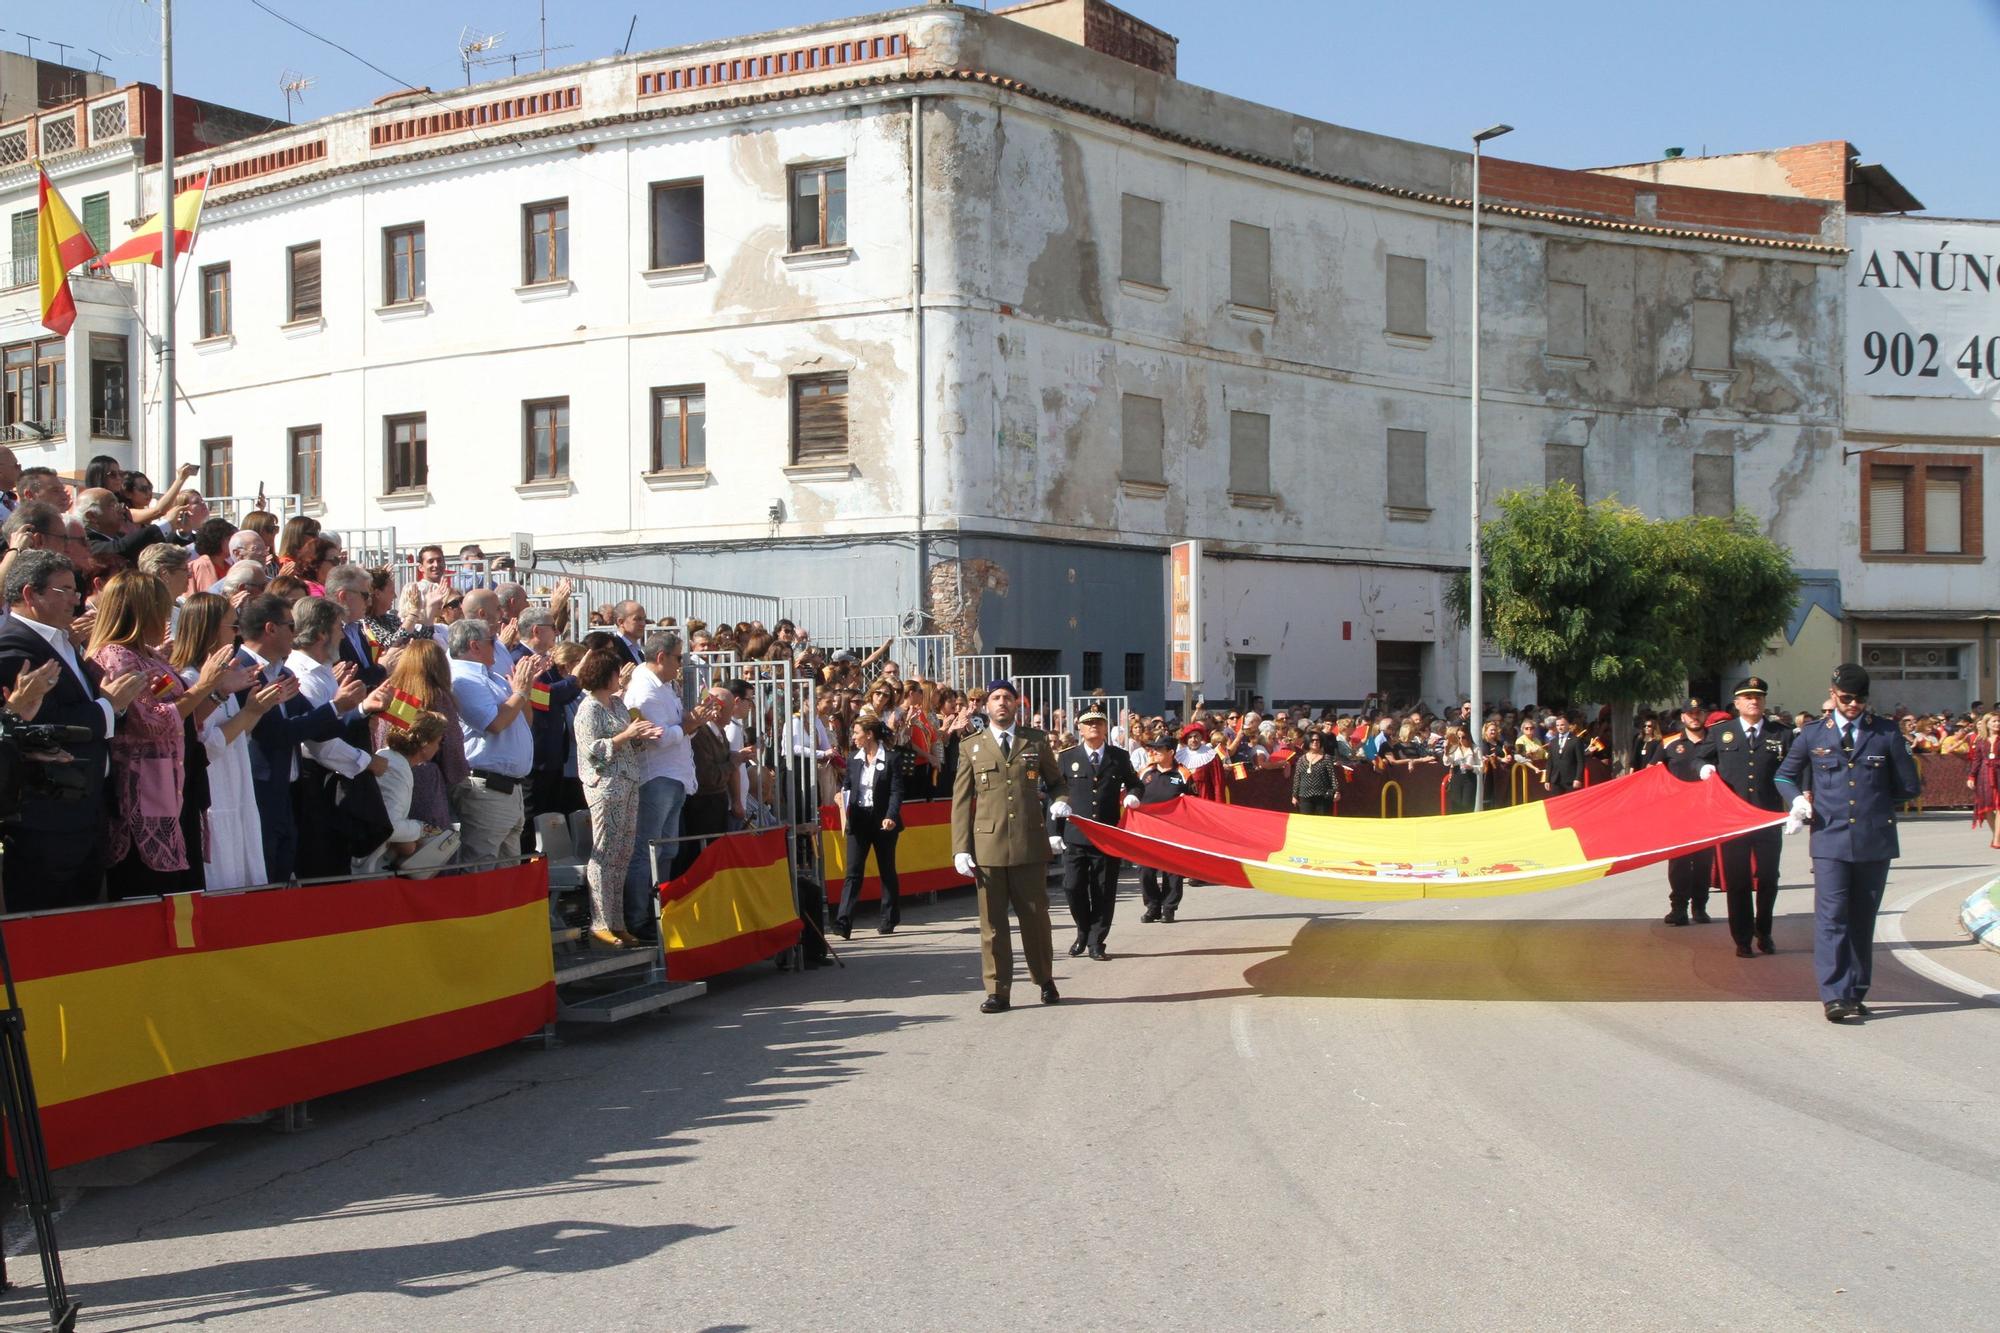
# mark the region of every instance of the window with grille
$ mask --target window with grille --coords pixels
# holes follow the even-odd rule
[[[569,243],[568,236],[568,207],[566,198],[528,205],[524,210],[523,227],[524,261],[523,285],[533,285],[564,281],[568,278]]]
[[[288,433],[289,474],[290,488],[304,504],[323,501],[322,462],[322,427],[316,424],[291,428]]]
[[[30,209],[11,215],[11,243],[7,286],[19,286],[37,283],[39,274],[38,217],[36,210]]]
[[[705,263],[705,208],[704,185],[701,179],[653,184],[651,192],[652,216],[651,226],[650,265],[654,270]]]
[[[1146,687],[1145,654],[1128,652],[1124,658],[1124,690],[1129,693],[1142,692]]]
[[[1230,225],[1230,300],[1232,304],[1254,309],[1274,310],[1271,281],[1271,235],[1269,229],[1252,224],[1232,221]]]
[[[423,300],[426,290],[424,225],[414,224],[383,229],[384,255],[384,283],[383,304],[392,305]]]
[[[653,410],[652,471],[706,468],[705,427],[705,394],[704,385],[654,388],[652,392]]]
[[[803,464],[844,460],[849,451],[849,427],[847,407],[848,377],[844,374],[797,378],[792,383],[793,422],[793,464]]]
[[[200,271],[200,336],[205,339],[227,336],[232,330],[231,281],[230,267],[227,263],[203,267]]]
[[[203,440],[200,445],[202,462],[203,495],[219,497],[234,495],[233,462],[233,440],[230,436]]]
[[[287,321],[294,322],[316,318],[322,314],[321,245],[316,241],[290,247],[287,252]]]
[[[1103,688],[1103,653],[1098,651],[1084,651],[1082,655],[1081,689],[1086,692]]]
[[[792,168],[790,175],[790,195],[791,205],[790,242],[793,252],[846,245],[846,176],[844,162]]]
[[[389,492],[421,490],[427,486],[427,419],[424,413],[386,417],[384,425],[385,443],[385,461],[384,474]]]
[[[569,398],[561,397],[523,403],[525,460],[524,482],[560,480],[569,476]]]

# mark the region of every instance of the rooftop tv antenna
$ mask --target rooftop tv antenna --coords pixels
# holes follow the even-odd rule
[[[316,78],[288,68],[280,74],[278,85],[286,98],[287,124],[292,123],[292,114],[294,98],[302,106],[305,92],[316,84]]]
[[[459,54],[467,85],[472,83],[472,67],[492,64],[511,57],[493,56],[489,54],[501,44],[505,35],[504,30],[486,34],[467,25],[462,27],[458,42]]]

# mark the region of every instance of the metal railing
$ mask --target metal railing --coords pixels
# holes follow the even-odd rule
[[[1052,730],[1067,730],[1071,724],[1070,714],[1071,684],[1067,675],[1021,675],[1012,678],[1021,700],[1021,713],[1030,725]]]
[[[922,680],[950,684],[955,643],[952,635],[910,635],[897,638],[889,656],[897,662],[904,680]]]
[[[796,626],[809,632],[814,641],[828,641],[833,636],[844,631],[844,623],[847,618],[847,597],[837,595],[783,596],[779,597],[779,616],[792,620]]]
[[[301,510],[301,497],[295,494],[267,495],[246,495],[203,496],[212,516],[224,517],[234,524],[240,524],[244,515],[260,508],[277,516],[281,524]]]
[[[954,688],[964,691],[983,689],[990,680],[1007,678],[1011,674],[1012,658],[1007,654],[986,654],[982,655],[956,655],[951,660],[950,682]]]

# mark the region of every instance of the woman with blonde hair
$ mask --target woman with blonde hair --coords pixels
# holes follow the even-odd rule
[[[911,759],[904,776],[905,800],[928,800],[940,792],[937,778],[943,763],[943,741],[939,725],[932,712],[932,687],[921,679],[910,681],[902,691],[902,715]]]
[[[172,601],[164,582],[152,575],[128,569],[112,576],[99,596],[87,655],[109,677],[138,672],[150,683],[127,708],[110,740],[112,809],[107,850],[107,881],[112,898],[164,895],[203,887],[199,863],[209,799],[205,750],[192,742],[196,725],[216,709],[219,696],[245,688],[251,673],[233,665],[234,645],[218,649],[203,660],[193,686],[186,686],[156,646],[165,639]]]
[[[265,859],[251,766],[249,732],[270,709],[298,692],[298,678],[289,675],[244,696],[239,705],[237,691],[220,690],[215,707],[199,720],[194,731],[205,755],[209,795],[202,872],[204,888],[216,891],[265,883]],[[182,603],[170,660],[192,692],[200,677],[203,662],[220,651],[234,655],[237,609],[220,595],[201,592],[189,595]]]
[[[452,692],[449,658],[434,638],[414,638],[402,647],[387,679],[391,707],[376,716],[371,728],[371,743],[377,751],[385,747],[399,696],[405,707],[438,712],[449,722],[436,755],[429,762],[413,763],[410,816],[432,827],[445,828],[453,824],[449,803],[450,788],[469,777],[471,770],[465,755],[463,733]]]

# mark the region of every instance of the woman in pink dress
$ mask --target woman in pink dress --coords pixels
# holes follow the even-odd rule
[[[1969,754],[1971,771],[1966,784],[1974,793],[1974,824],[1989,826],[1989,845],[2000,849],[2000,714],[1987,713],[1980,720]]]

